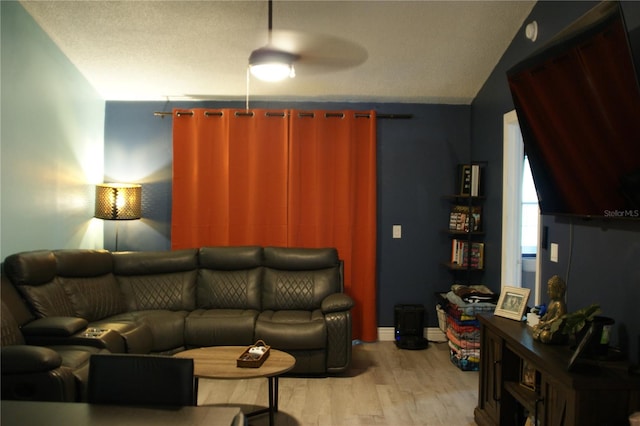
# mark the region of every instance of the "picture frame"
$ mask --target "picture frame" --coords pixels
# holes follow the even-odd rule
[[[458,194],[462,195],[471,196],[471,184],[472,186],[471,177],[471,164],[459,164],[458,167]]]
[[[534,366],[524,359],[521,359],[520,384],[521,385],[531,390],[536,391],[536,370]]]
[[[592,339],[594,332],[594,325],[592,322],[588,327],[586,331],[573,353],[569,361],[567,366],[567,370],[570,371],[575,370],[577,363],[578,359],[585,351],[587,347],[590,343]]]
[[[502,291],[496,308],[493,315],[495,315],[514,320],[521,321],[523,317],[527,304],[530,292],[530,289],[517,287],[505,286]]]

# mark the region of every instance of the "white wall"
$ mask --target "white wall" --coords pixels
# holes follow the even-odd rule
[[[75,67],[33,20],[18,2],[1,1],[0,5],[1,27],[0,183],[0,259],[19,251],[38,249],[77,248],[101,248],[103,244],[102,222],[93,218],[93,184],[103,181],[104,116],[105,102]]]

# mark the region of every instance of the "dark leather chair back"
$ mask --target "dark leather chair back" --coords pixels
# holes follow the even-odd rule
[[[88,402],[102,404],[133,405],[154,405],[189,406],[196,405],[197,390],[195,385],[193,360],[185,358],[175,358],[167,356],[122,354],[112,354],[110,355],[92,355],[90,360],[88,388]]]

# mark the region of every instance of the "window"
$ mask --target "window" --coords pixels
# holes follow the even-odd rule
[[[538,223],[539,211],[538,200],[528,160],[525,155],[524,160],[522,187],[522,198],[521,202],[522,208],[521,247],[523,257],[535,257],[537,252],[538,232]]]

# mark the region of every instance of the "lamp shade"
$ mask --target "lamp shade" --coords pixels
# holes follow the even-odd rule
[[[136,184],[114,183],[96,184],[95,212],[94,215],[97,218],[111,220],[128,220],[139,219],[141,216],[141,185]]]

